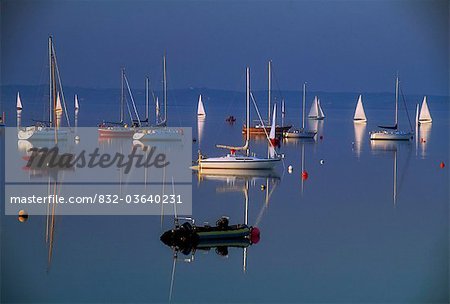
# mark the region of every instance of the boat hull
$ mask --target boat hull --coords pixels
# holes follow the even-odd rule
[[[130,128],[120,127],[102,127],[98,128],[99,137],[132,137],[135,132],[135,130]]]
[[[367,119],[355,119],[352,121],[356,124],[365,124],[367,123]]]
[[[266,127],[260,126],[254,126],[256,127],[251,127],[249,128],[250,134],[269,134],[270,132],[271,126],[264,126]],[[290,130],[292,126],[276,126],[276,127],[275,131],[277,135],[281,135],[285,132],[289,131]],[[244,126],[241,133],[246,134],[247,130],[248,129]]]
[[[314,138],[317,133],[316,131],[315,131],[296,130],[292,131],[284,132],[283,135],[284,138]]]
[[[54,140],[55,138],[55,130],[54,128],[44,127],[25,127],[27,128],[22,128],[18,130],[18,139],[21,140],[44,140],[42,141],[50,140]],[[67,140],[68,136],[68,132],[65,130],[58,130],[56,131],[58,140]]]
[[[277,164],[280,160],[279,158],[267,159],[261,159],[254,157],[224,156],[226,157],[222,157],[201,159],[198,165],[200,172],[204,169],[222,169],[245,170],[264,170],[273,169]]]
[[[377,131],[375,132],[371,132],[370,135],[370,139],[373,140],[392,140],[399,141],[401,140],[408,141],[413,138],[413,134],[409,132],[389,131]]]
[[[150,129],[145,129],[137,131],[133,136],[133,140],[148,141],[181,141],[183,134],[183,130],[179,128],[154,128]]]

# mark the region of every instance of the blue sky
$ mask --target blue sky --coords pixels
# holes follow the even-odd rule
[[[399,71],[405,93],[448,95],[449,79],[449,5],[447,1],[265,1],[25,1],[1,1],[1,84],[37,84],[46,82],[47,39],[49,34],[53,34],[63,82],[67,86],[77,86],[93,88],[111,88],[120,86],[120,67],[124,65],[133,87],[144,88],[144,75],[150,75],[155,87],[159,87],[161,76],[161,55],[167,50],[170,88],[208,87],[221,89],[242,90],[245,65],[251,66],[253,89],[265,89],[267,80],[267,60],[272,58],[276,79],[281,90],[300,90],[302,81],[308,81],[311,90],[365,92],[389,92],[393,90],[394,74]]]

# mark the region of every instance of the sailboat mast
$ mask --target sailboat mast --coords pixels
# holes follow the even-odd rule
[[[163,82],[164,100],[164,121],[167,122],[167,84],[166,65],[166,53],[164,53],[163,60]]]
[[[56,110],[57,98],[57,94],[55,65],[55,58],[53,45],[52,40],[50,45],[51,49],[51,85],[53,92],[52,100],[53,106],[53,110],[52,112],[54,125],[55,127],[59,127],[57,124]],[[55,132],[55,136],[56,138],[56,134]]]
[[[303,92],[302,109],[302,129],[306,128],[305,127],[305,105],[306,89],[306,82],[304,82],[303,85]]]
[[[148,120],[149,118],[149,77],[146,77],[146,107],[146,121],[148,124],[149,120]]]
[[[270,124],[271,118],[271,75],[271,60],[269,60],[268,65],[268,121]]]
[[[51,52],[52,46],[52,36],[49,36],[48,42],[48,46],[49,66],[49,119],[50,127],[52,124],[53,118],[52,107],[53,109],[52,102],[53,98],[52,97],[53,93],[52,84],[52,50]]]
[[[247,67],[246,72],[246,130],[247,132],[246,137],[247,157],[249,154],[249,150],[248,146],[250,137],[250,74],[249,67]]]
[[[125,72],[124,68],[122,68],[121,75],[121,92],[120,109],[120,122],[123,123],[124,117],[124,80]]]
[[[398,98],[399,82],[399,78],[397,73],[396,80],[395,97],[395,124],[397,130],[398,128]]]

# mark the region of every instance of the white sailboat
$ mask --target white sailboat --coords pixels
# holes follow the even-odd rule
[[[197,115],[200,117],[205,117],[206,115],[206,114],[202,100],[202,95],[199,95],[197,111]]]
[[[23,109],[21,100],[19,92],[17,93],[16,104],[17,124],[17,128],[20,128],[21,126],[21,119],[22,109]],[[2,118],[2,123],[4,122]]]
[[[99,126],[98,131],[100,137],[108,138],[125,137],[132,137],[135,131],[135,129],[132,125],[131,127],[124,122],[124,116],[125,94],[125,82],[131,97],[131,91],[128,84],[125,73],[125,69],[122,67],[121,74],[121,88],[120,111],[120,122],[104,122]],[[130,115],[130,119],[132,119],[131,114],[128,103],[127,102],[128,111]],[[136,107],[132,98],[133,105],[135,112],[136,112]],[[135,113],[138,119],[139,121],[139,116]],[[139,123],[140,126],[140,120]]]
[[[359,95],[355,111],[354,116],[354,123],[365,123],[367,122],[367,118],[365,113],[362,101],[362,95]]]
[[[74,107],[76,112],[77,111],[79,110],[79,103],[77,94],[75,94]]]
[[[305,112],[306,92],[306,83],[304,83],[303,86],[302,110],[302,127],[303,128],[285,132],[284,131],[283,136],[286,138],[307,138],[311,139],[314,138],[317,133],[317,131],[311,130],[305,130]]]
[[[320,105],[320,101],[318,97],[316,95],[311,106],[308,116],[309,119],[319,120],[323,120],[325,117],[324,113]]]
[[[206,169],[237,169],[241,170],[256,169],[272,169],[280,160],[280,158],[259,158],[255,156],[250,156],[249,144],[250,136],[250,130],[249,126],[250,122],[250,72],[247,66],[246,73],[246,141],[244,146],[238,147],[223,145],[217,145],[218,148],[222,148],[230,150],[230,153],[225,156],[219,157],[214,157],[204,158],[199,152],[198,167],[199,170]],[[236,151],[244,151],[245,154],[237,156]]]
[[[17,93],[16,104],[16,110],[19,111],[23,109],[21,100],[19,92]]]
[[[410,131],[398,131],[398,104],[399,82],[399,78],[397,75],[396,79],[395,98],[395,126],[379,126],[385,130],[381,130],[375,131],[370,132],[370,139],[373,140],[409,140],[413,138],[413,133]],[[391,129],[387,131],[386,129]]]
[[[164,118],[162,121],[158,121],[159,119],[159,104],[157,98],[156,111],[157,122],[156,127],[145,128],[138,129],[133,135],[133,140],[148,141],[178,141],[182,140],[183,132],[183,128],[171,127],[167,127],[167,83],[166,60],[166,56],[164,53],[163,60],[163,84],[164,106]]]
[[[18,140],[67,140],[68,134],[67,130],[60,130],[57,119],[57,115],[60,117],[62,113],[62,109],[61,102],[59,98],[59,94],[62,89],[61,81],[59,78],[59,70],[57,66],[56,59],[52,38],[50,35],[48,42],[49,64],[50,69],[49,72],[50,76],[49,87],[49,117],[48,126],[46,123],[42,122],[34,126],[19,128],[18,133]],[[20,106],[21,108],[21,101]]]
[[[423,124],[432,123],[432,120],[431,116],[427,103],[427,98],[428,97],[424,96],[420,112],[419,118],[418,120],[419,124]]]

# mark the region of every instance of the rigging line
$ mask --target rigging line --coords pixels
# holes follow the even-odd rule
[[[130,107],[126,97],[124,98],[125,100],[125,102],[127,106],[128,111],[131,121],[132,124],[133,120],[133,119]]]
[[[403,103],[406,111],[409,124],[411,132],[413,129],[412,124],[410,118],[409,113],[406,102],[403,92],[401,87],[400,86],[400,90],[402,97]]]
[[[55,63],[57,77],[58,79],[58,83],[61,94],[62,102],[63,102],[64,112],[66,117],[67,123],[69,128],[71,128],[66,104],[61,80],[60,73],[57,61],[56,53],[53,45],[52,44],[53,55]]]
[[[274,148],[275,155],[279,156],[278,155],[278,154],[275,148],[275,147],[270,140],[270,139],[265,126],[258,109],[256,103],[255,99],[252,92],[250,92],[250,94],[253,104],[254,105],[259,118],[265,133],[267,139],[271,147]]]
[[[131,99],[134,111],[138,121],[139,126],[141,126],[141,121],[138,114],[134,100],[129,84],[128,80],[126,75],[124,75],[124,77],[127,87],[127,89]],[[133,119],[130,112],[131,121]],[[128,102],[127,105],[128,107]]]

